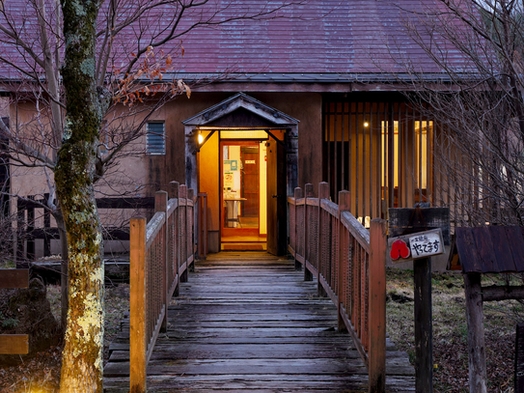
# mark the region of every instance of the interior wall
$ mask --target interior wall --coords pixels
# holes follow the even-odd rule
[[[259,235],[267,235],[267,164],[266,157],[267,153],[266,149],[267,149],[265,141],[260,143],[259,153],[260,157],[259,162],[259,176],[260,180],[259,193]]]
[[[199,193],[207,193],[207,214],[208,236],[208,252],[220,252],[220,218],[219,214],[220,210],[219,183],[220,176],[219,171],[219,133],[215,132],[200,149],[198,154],[199,166]]]

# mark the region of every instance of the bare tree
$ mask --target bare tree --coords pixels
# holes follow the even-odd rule
[[[410,23],[406,22],[407,33],[424,51],[433,62],[431,75],[422,72],[416,60],[401,60],[412,77],[414,94],[409,96],[419,109],[435,120],[439,126],[439,132],[436,136],[434,148],[438,185],[443,192],[439,203],[450,206],[456,225],[473,226],[489,224],[512,225],[524,225],[524,101],[522,96],[524,79],[524,10],[522,1],[506,0],[437,0],[436,6],[410,14]]]
[[[289,1],[271,2],[249,7],[239,6],[239,2],[212,0],[83,0],[79,1],[29,0],[25,1],[6,1],[0,5],[0,74],[10,82],[2,86],[18,101],[17,108],[26,109],[31,115],[19,113],[8,127],[0,122],[0,134],[9,141],[8,157],[13,167],[37,169],[37,175],[46,179],[49,195],[47,205],[66,235],[66,248],[62,251],[68,267],[69,301],[62,367],[61,392],[102,392],[103,292],[102,238],[99,217],[95,202],[95,184],[126,149],[143,131],[143,124],[154,111],[177,95],[190,93],[189,86],[169,70],[176,70],[176,58],[183,55],[182,36],[195,29],[212,27],[239,19],[276,17],[279,9],[299,2]],[[136,109],[123,115],[122,104]],[[56,194],[59,204],[54,204]]]

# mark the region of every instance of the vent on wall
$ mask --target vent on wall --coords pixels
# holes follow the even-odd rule
[[[146,145],[146,150],[147,154],[152,155],[165,155],[166,151],[165,134],[165,122],[147,122]]]

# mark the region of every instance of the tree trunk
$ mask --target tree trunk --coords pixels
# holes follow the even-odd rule
[[[67,319],[69,283],[68,280],[68,262],[69,258],[68,255],[67,232],[65,228],[65,224],[61,214],[59,215],[55,215],[55,219],[59,230],[60,241],[61,251],[61,283],[61,324],[62,332],[66,332],[66,323]]]
[[[95,168],[96,148],[102,111],[96,92],[95,77],[95,31],[99,0],[81,0],[73,2],[61,0],[64,22],[65,62],[63,69],[63,81],[66,93],[66,127],[63,144],[58,153],[58,161],[55,171],[57,193],[67,232],[69,300],[62,364],[60,392],[103,392],[103,293],[104,273],[102,263],[102,237],[93,186]]]

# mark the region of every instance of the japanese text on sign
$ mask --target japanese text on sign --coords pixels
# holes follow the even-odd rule
[[[440,254],[444,252],[443,247],[442,240],[441,236],[439,232],[426,232],[424,233],[420,233],[416,235],[409,238],[409,245],[411,250],[412,258],[420,258],[428,256]]]

